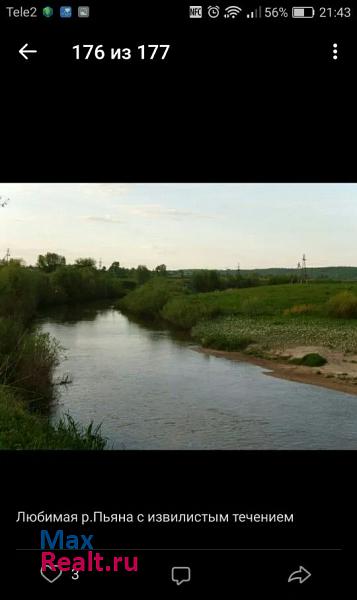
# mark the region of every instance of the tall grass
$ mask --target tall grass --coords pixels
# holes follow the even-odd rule
[[[338,294],[334,296],[328,301],[327,306],[327,311],[330,316],[341,318],[357,318],[357,296],[349,291],[343,291]]]
[[[54,398],[53,372],[59,361],[62,351],[57,341],[47,334],[28,330],[19,322],[9,319],[0,319],[0,448],[15,449],[103,449],[107,443],[100,433],[100,426],[94,427],[92,422],[85,428],[74,421],[70,415],[66,415],[56,424],[51,424],[48,418],[49,407]]]
[[[164,319],[179,329],[190,330],[199,320],[206,319],[211,319],[219,316],[221,312],[218,306],[205,302],[201,295],[185,297],[180,296],[170,299],[162,309],[161,314]]]
[[[35,331],[29,331],[18,322],[11,319],[0,319],[0,384],[13,387],[32,407],[35,403],[39,406],[46,404],[51,401],[53,394],[52,378],[54,369],[59,363],[62,349],[58,342],[47,333],[42,333]]]
[[[24,403],[17,397],[13,390],[0,386],[0,449],[24,450],[29,449],[59,449],[82,450],[103,450],[106,445],[106,439],[101,435],[100,426],[94,427],[92,422],[85,428],[75,422],[71,416],[66,415],[56,424],[51,424],[47,417],[36,414],[31,414]]]

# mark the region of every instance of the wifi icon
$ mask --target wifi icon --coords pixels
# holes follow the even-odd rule
[[[237,6],[230,6],[225,9],[225,18],[230,18],[234,19],[235,18],[242,12],[242,8],[241,8]]]

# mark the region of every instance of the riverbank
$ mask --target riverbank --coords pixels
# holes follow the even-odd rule
[[[144,314],[150,309],[151,315],[162,318],[170,327],[187,333],[193,341],[201,346],[204,352],[213,352],[217,355],[253,363],[267,368],[275,376],[356,394],[357,378],[357,283],[339,282],[311,282],[307,285],[291,284],[274,285],[243,289],[234,289],[205,293],[191,293],[187,288],[184,294],[170,282],[161,282],[159,286],[153,281],[130,293],[119,303],[119,307],[131,313]]]
[[[106,443],[100,433],[100,428],[90,423],[87,427],[83,427],[74,421],[68,414],[55,423],[51,423],[49,417],[50,408],[56,400],[53,374],[61,359],[63,350],[57,340],[48,335],[37,330],[33,325],[26,325],[19,320],[0,318],[0,449],[69,449],[76,450],[103,449]]]
[[[248,352],[226,351],[202,347],[195,350],[201,353],[239,362],[247,362],[264,368],[266,375],[291,381],[323,387],[357,396],[357,355],[347,355],[342,352],[337,352],[325,347],[300,346],[293,348],[289,348],[283,351],[275,351],[263,358]],[[326,358],[327,364],[315,368],[287,363],[292,357],[299,358],[311,353],[316,353]]]
[[[15,450],[48,450],[52,449],[59,450],[103,450],[107,441],[100,435],[100,427],[93,427],[92,422],[88,427],[83,427],[74,421],[70,416],[66,415],[55,424],[51,424],[48,418],[36,413],[30,413],[25,403],[15,396],[12,390],[4,387],[0,389],[0,449]]]
[[[124,285],[111,273],[107,273],[88,266],[63,265],[52,271],[48,272],[39,268],[25,267],[18,261],[0,265],[0,448],[19,449],[100,449],[105,447],[105,441],[91,422],[86,428],[78,424],[69,416],[65,415],[58,423],[53,424],[49,423],[48,414],[56,399],[53,374],[61,359],[63,350],[54,338],[37,330],[34,322],[45,307],[64,306],[102,299],[108,300],[119,297],[127,291]]]

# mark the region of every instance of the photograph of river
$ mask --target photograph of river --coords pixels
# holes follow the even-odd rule
[[[141,450],[252,449],[262,450],[357,449],[357,185],[337,184],[1,184],[0,235],[4,254],[0,262],[0,448]]]

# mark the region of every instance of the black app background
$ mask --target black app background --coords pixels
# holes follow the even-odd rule
[[[206,182],[355,181],[355,138],[354,73],[352,28],[332,23],[300,33],[295,22],[286,28],[257,24],[257,29],[241,32],[208,23],[189,23],[181,3],[158,3],[132,8],[115,6],[115,2],[105,2],[86,32],[72,23],[67,35],[60,20],[45,31],[45,23],[11,25],[1,16],[1,177],[2,181],[133,182]],[[270,530],[255,528],[240,532],[235,544],[224,527],[207,530],[177,527],[152,533],[149,528],[123,534],[123,546],[152,547],[153,537],[163,547],[249,547],[351,548],[354,528],[352,483],[356,460],[352,452],[118,452],[88,455],[81,453],[1,453],[4,513],[9,515],[3,524],[11,546],[16,534],[16,547],[26,547],[29,530],[36,540],[35,528],[15,529],[16,510],[77,512],[103,509],[109,513],[130,511],[175,512],[201,511],[226,512],[239,505],[242,511],[285,511],[297,513],[294,527]],[[75,63],[71,44],[89,39],[93,43],[105,42],[116,47],[146,43],[171,43],[170,59],[164,63]],[[40,45],[41,55],[38,61],[23,62],[17,51],[25,41]],[[102,548],[113,546],[110,529],[98,528]],[[331,60],[332,45],[337,39],[341,53],[338,61]],[[334,557],[329,570],[340,560]],[[328,559],[319,555],[321,564]]]

